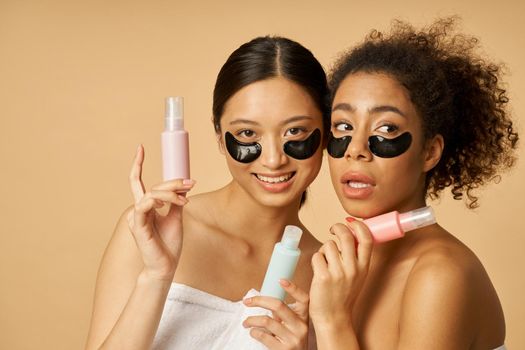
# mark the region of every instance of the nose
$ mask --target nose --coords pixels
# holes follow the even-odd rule
[[[369,148],[368,143],[368,135],[364,129],[360,131],[354,132],[352,136],[352,139],[345,153],[345,157],[348,161],[350,159],[355,160],[370,161],[373,156]]]
[[[280,139],[270,138],[262,145],[262,153],[260,157],[260,160],[263,166],[271,170],[278,169],[284,165],[288,163],[288,158],[284,152],[282,143]]]

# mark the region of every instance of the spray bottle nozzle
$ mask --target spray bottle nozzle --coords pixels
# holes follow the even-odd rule
[[[183,130],[184,127],[183,122],[183,109],[184,105],[183,101],[183,97],[179,96],[174,97],[167,97],[166,100],[165,123],[165,131]]]
[[[409,231],[426,226],[436,223],[435,216],[433,210],[430,206],[425,207],[410,211],[399,215],[399,219],[401,226],[405,232]]]

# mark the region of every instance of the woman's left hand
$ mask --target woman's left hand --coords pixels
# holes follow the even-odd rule
[[[308,315],[309,295],[290,281],[284,279],[280,281],[281,285],[286,292],[295,299],[296,302],[290,306],[275,298],[263,296],[257,296],[244,299],[244,304],[249,307],[260,307],[272,311],[272,316],[249,316],[243,323],[243,327],[248,328],[254,327],[250,331],[250,335],[270,349],[286,349],[303,350],[307,348],[308,342]]]
[[[310,316],[313,324],[317,330],[326,326],[343,325],[350,325],[354,304],[365,282],[368,272],[373,246],[373,238],[368,228],[363,222],[355,221],[345,224],[334,224],[329,231],[335,236],[333,240],[328,240],[312,258],[312,264],[314,275],[311,285],[310,294]]]

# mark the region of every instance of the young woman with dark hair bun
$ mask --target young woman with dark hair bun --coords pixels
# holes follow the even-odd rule
[[[122,215],[106,251],[98,274],[93,314],[87,349],[253,349],[265,346],[271,349],[313,349],[312,330],[308,325],[308,291],[312,277],[311,256],[321,245],[299,220],[298,212],[305,197],[305,192],[320,170],[329,119],[325,102],[328,91],[325,73],[311,52],[296,42],[282,37],[259,37],[245,44],[232,53],[218,75],[213,97],[213,122],[220,152],[224,155],[232,177],[231,182],[218,190],[189,197],[182,196],[193,188],[194,180],[180,179],[161,183],[146,191],[141,178],[144,150],[139,146],[130,175],[131,188],[136,203]],[[242,301],[248,291],[260,288],[275,243],[280,241],[285,225],[299,226],[303,231],[300,247],[302,253],[293,282],[284,280],[280,283],[288,294],[286,301],[255,295]],[[254,306],[266,309],[266,314],[246,317],[244,312]],[[163,217],[155,211],[166,204],[171,204],[169,213]]]

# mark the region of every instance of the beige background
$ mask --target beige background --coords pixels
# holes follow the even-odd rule
[[[506,63],[510,73],[507,80],[516,121],[524,139],[525,87],[525,33],[523,1],[387,1],[328,1],[324,3],[305,1],[193,1],[46,1],[0,0],[0,349],[78,349],[83,347],[88,326],[95,277],[99,261],[119,214],[131,201],[127,185],[128,170],[136,145],[142,142],[146,148],[145,182],[150,185],[160,180],[160,136],[163,114],[163,98],[167,95],[183,95],[186,99],[186,125],[191,134],[192,175],[198,182],[195,192],[208,191],[226,183],[229,177],[224,160],[217,150],[210,118],[212,89],[217,72],[231,51],[256,35],[279,34],[298,40],[314,52],[324,66],[328,66],[339,51],[361,40],[371,28],[387,28],[392,18],[399,17],[422,25],[441,15],[458,14],[463,16],[463,29],[480,37],[486,52]],[[435,206],[440,223],[469,245],[482,260],[498,291],[506,314],[508,335],[507,342],[511,349],[525,349],[525,304],[523,211],[525,192],[523,159],[500,183],[482,192],[481,209],[469,212],[462,203],[445,198]],[[344,218],[324,168],[311,190],[309,201],[302,213],[305,222],[323,241],[329,225]]]

